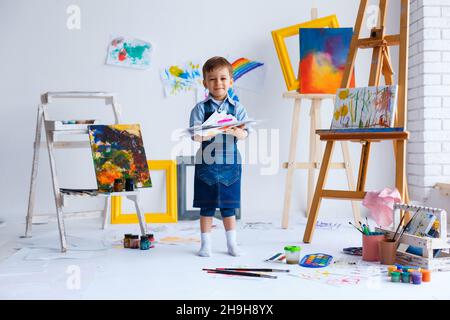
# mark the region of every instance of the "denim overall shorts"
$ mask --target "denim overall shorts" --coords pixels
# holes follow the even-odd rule
[[[234,136],[222,134],[215,137],[208,141],[204,141],[196,156],[194,183],[194,196],[193,207],[202,208],[240,208],[241,166],[241,158],[237,146],[237,140]],[[214,109],[208,102],[205,106],[205,121],[214,113]],[[235,108],[233,111],[228,113],[234,115]]]

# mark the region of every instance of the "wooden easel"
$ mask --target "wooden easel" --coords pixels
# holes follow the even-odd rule
[[[291,204],[293,181],[294,174],[296,169],[308,169],[307,207],[306,216],[309,216],[311,206],[314,192],[315,176],[315,170],[320,168],[322,153],[321,141],[315,131],[321,127],[321,109],[322,101],[326,99],[335,99],[335,95],[327,94],[301,94],[297,92],[288,92],[283,94],[283,98],[289,98],[294,99],[294,110],[293,114],[289,155],[289,162],[283,164],[283,168],[288,170],[286,181],[284,205],[282,223],[282,228],[288,228],[289,218],[289,213]],[[310,121],[309,156],[309,162],[303,163],[296,162],[296,157],[298,141],[299,121],[302,100],[311,100]],[[351,159],[347,142],[343,141],[341,145],[344,163],[331,163],[329,168],[336,169],[344,169],[346,173],[349,190],[355,190],[354,177]],[[352,202],[353,213],[355,221],[360,221],[360,210],[358,202]]]
[[[292,194],[293,178],[296,169],[308,169],[307,205],[306,216],[309,215],[313,197],[315,178],[315,171],[320,168],[320,162],[322,155],[322,146],[318,136],[316,134],[316,130],[321,128],[321,107],[323,100],[330,99],[335,100],[335,94],[301,94],[296,91],[283,93],[283,98],[294,99],[294,109],[292,121],[291,136],[288,162],[283,164],[283,169],[288,169],[285,190],[285,195],[282,222],[282,228],[288,228]],[[309,161],[305,163],[296,163],[296,156],[298,141],[299,120],[302,100],[311,100],[310,119],[309,156]],[[352,164],[347,142],[342,142],[341,144],[344,162],[330,164],[331,169],[345,169],[349,188],[351,190],[355,189]],[[358,202],[352,202],[352,206],[355,222],[360,220],[360,210]],[[311,13],[311,19],[314,20],[318,18],[318,12],[317,8],[312,8]]]
[[[90,147],[88,136],[87,126],[71,127],[58,130],[61,121],[54,121],[49,119],[48,112],[48,105],[55,100],[92,99],[103,99],[106,104],[111,104],[116,125],[120,123],[119,118],[119,107],[114,94],[101,92],[49,92],[41,95],[41,103],[38,107],[34,148],[32,168],[26,225],[25,237],[31,237],[33,215],[36,192],[36,181],[39,164],[39,157],[41,142],[41,133],[43,126],[45,129],[48,153],[49,155],[53,189],[55,201],[57,218],[62,253],[67,251],[67,245],[63,213],[63,208],[68,199],[75,196],[69,196],[62,193],[60,189],[56,169],[56,165],[54,153],[55,148],[71,148]],[[105,194],[99,194],[98,197],[104,197],[105,205],[103,212],[103,219],[102,228],[105,228],[108,215],[110,199],[111,196],[125,196],[130,200],[134,202],[136,208],[142,236],[147,233],[144,214],[139,202],[139,191],[131,192],[116,192]],[[66,139],[71,135],[74,139]]]
[[[394,35],[385,35],[385,28],[388,0],[380,0],[380,16],[378,27],[371,30],[370,38],[360,39],[361,31],[368,0],[361,0],[347,63],[341,87],[348,89],[353,71],[358,48],[372,48],[373,52],[369,82],[369,86],[378,86],[382,74],[387,85],[393,84],[393,69],[390,61],[389,46],[399,45],[398,107],[395,122],[395,127],[402,127],[403,131],[391,132],[363,133],[346,133],[318,132],[321,140],[327,142],[325,151],[307,225],[304,233],[303,242],[307,243],[311,242],[318,215],[321,199],[326,198],[354,200],[362,200],[365,196],[365,186],[371,143],[387,140],[393,140],[396,168],[395,184],[401,195],[402,200],[407,200],[407,193],[405,165],[406,159],[406,144],[409,134],[406,130],[406,104],[407,100],[409,25],[409,0],[401,0],[400,21],[400,34]],[[346,141],[361,142],[362,148],[360,166],[356,191],[323,190],[329,168],[335,141]]]

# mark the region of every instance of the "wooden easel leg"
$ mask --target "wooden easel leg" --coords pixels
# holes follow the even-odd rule
[[[289,153],[289,159],[285,190],[285,195],[283,212],[282,221],[282,228],[287,230],[289,222],[289,214],[291,202],[292,192],[293,178],[295,170],[295,161],[297,148],[298,136],[299,125],[299,121],[301,106],[301,99],[296,99],[295,101],[291,133],[291,137]]]
[[[317,160],[321,153],[318,149],[320,148],[320,140],[317,139],[316,130],[320,124],[320,112],[321,100],[313,99],[311,104],[310,115],[310,130],[309,153],[309,160],[308,177],[307,204],[306,217],[308,217],[310,210],[314,191],[315,177],[315,171],[316,169],[315,164],[321,160]]]
[[[111,198],[112,197],[108,196],[106,197],[105,198],[105,204],[102,216],[103,220],[102,224],[102,228],[103,230],[106,229],[107,223],[108,214],[110,209],[110,204]]]
[[[47,144],[49,156],[52,177],[54,194],[57,214],[57,219],[59,231],[61,247],[61,252],[66,252],[67,248],[66,236],[64,222],[61,193],[60,192],[56,174],[56,166],[54,156],[53,138],[51,133],[46,130]]]
[[[342,141],[341,146],[343,157],[347,178],[348,186],[350,191],[356,191],[355,183],[354,180],[354,176],[351,159],[349,150],[348,143],[347,141]],[[351,204],[352,204],[352,208],[355,224],[358,225],[358,221],[361,221],[360,209],[359,204],[357,201],[352,201]]]
[[[367,172],[370,149],[371,143],[367,141],[364,141],[361,153],[360,165],[358,179],[357,191],[364,191],[365,187]]]
[[[397,143],[396,169],[396,187],[399,191],[401,196],[401,201],[405,201],[406,191],[405,182],[405,178],[406,172],[405,174],[406,151],[406,142],[403,140],[398,140]],[[410,214],[406,213],[407,215],[404,220],[406,224],[410,218]],[[405,213],[402,210],[400,214],[401,216]]]
[[[328,172],[333,150],[334,145],[334,141],[327,141],[322,163],[312,203],[303,239],[303,243],[310,243],[312,239],[313,234],[317,220],[322,196],[322,191],[325,184]]]
[[[26,226],[25,237],[31,237],[32,227],[32,222],[33,216],[36,186],[36,182],[38,170],[39,157],[40,151],[41,137],[43,118],[43,110],[40,104],[38,107],[36,127],[33,159],[30,186],[29,194],[27,215],[26,222]]]
[[[129,195],[131,196],[127,196],[127,198],[133,201],[135,205],[136,210],[139,222],[140,229],[141,231],[141,235],[146,235],[147,233],[147,227],[145,219],[144,213],[140,205],[139,196],[137,195]]]

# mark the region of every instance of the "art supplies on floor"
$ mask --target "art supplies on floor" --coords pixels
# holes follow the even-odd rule
[[[276,253],[276,254],[265,260],[265,262],[285,263],[286,263],[286,257],[284,253]]]
[[[209,269],[205,268],[201,270],[208,272],[206,273],[211,274],[220,274],[232,276],[251,277],[264,278],[273,279],[277,279],[277,276],[269,275],[264,273],[279,272],[289,272],[289,270],[272,269],[260,268],[221,268]]]
[[[343,253],[350,255],[358,256],[362,256],[362,247],[348,247],[343,249]]]
[[[316,254],[310,254],[303,257],[299,264],[303,267],[310,268],[320,268],[327,267],[331,262],[333,258],[331,255],[330,255],[318,253]]]

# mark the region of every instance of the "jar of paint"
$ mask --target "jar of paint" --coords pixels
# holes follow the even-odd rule
[[[125,181],[125,190],[128,191],[134,191],[134,179],[132,178],[127,178]]]
[[[403,272],[401,275],[401,279],[403,283],[410,283],[410,273],[408,272]]]
[[[147,236],[141,236],[140,245],[140,249],[143,250],[148,250],[150,248],[150,244],[149,240]]]
[[[401,274],[400,272],[396,271],[394,272],[392,272],[391,275],[391,280],[392,282],[396,282],[396,283],[400,282]]]
[[[285,250],[286,262],[288,264],[298,264],[300,259],[300,255],[301,247],[297,246],[287,246],[283,249]]]
[[[123,183],[122,179],[116,179],[114,180],[114,184],[113,188],[114,192],[122,192],[123,190]]]
[[[155,247],[154,245],[155,241],[154,236],[153,234],[147,234],[148,239],[150,243],[150,248],[154,248]]]
[[[430,282],[431,280],[431,271],[429,270],[423,269],[421,270],[422,276],[422,281],[425,282]]]
[[[132,234],[125,234],[124,236],[123,245],[124,243],[124,248],[130,248],[131,244],[131,240]]]
[[[139,249],[139,243],[140,245],[139,236],[137,235],[132,235],[131,239],[130,240],[130,248],[133,249]]]
[[[420,285],[422,282],[422,273],[416,271],[411,274],[412,278],[412,283],[416,285]]]
[[[388,266],[388,276],[391,276],[391,273],[396,271],[397,269],[397,267],[395,266]]]

